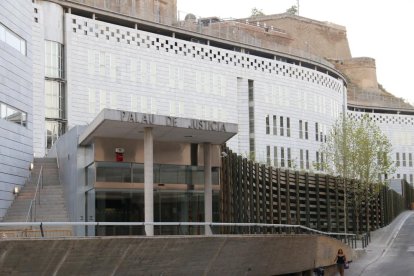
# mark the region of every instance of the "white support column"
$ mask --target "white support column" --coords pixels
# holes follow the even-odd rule
[[[207,223],[211,223],[212,221],[212,179],[211,156],[211,144],[209,143],[204,143],[203,147],[204,155],[204,202],[205,222]],[[212,232],[210,226],[206,226],[205,229],[205,235],[212,235]]]
[[[145,222],[154,223],[154,214],[153,191],[153,137],[152,128],[146,126],[144,129],[144,204],[145,218]],[[145,225],[145,231],[147,236],[154,236],[154,225]]]

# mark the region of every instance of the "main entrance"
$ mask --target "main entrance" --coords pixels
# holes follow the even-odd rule
[[[204,193],[200,191],[177,191],[159,190],[154,192],[154,222],[204,222]],[[97,222],[144,222],[144,191],[120,191],[108,190],[106,191],[95,191],[96,201],[95,209]],[[144,226],[98,226],[95,230],[97,236],[116,235],[145,235]],[[198,226],[154,226],[154,234],[159,235],[181,235],[202,234],[204,230]],[[219,202],[219,192],[213,192],[213,221],[219,221],[219,216],[218,204]]]

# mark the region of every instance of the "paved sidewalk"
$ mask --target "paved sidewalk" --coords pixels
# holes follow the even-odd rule
[[[376,264],[375,263],[392,243],[407,218],[414,214],[414,211],[405,211],[400,214],[391,224],[385,227],[375,231],[371,232],[371,243],[364,249],[356,249],[355,252],[357,256],[361,256],[359,258],[354,260],[350,265],[350,269],[346,270],[345,273],[348,276],[357,276],[364,275],[364,271],[369,267]]]

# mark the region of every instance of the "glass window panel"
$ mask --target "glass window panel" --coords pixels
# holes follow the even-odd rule
[[[13,32],[8,31],[7,33],[6,31],[6,43],[10,45],[12,47],[20,51],[20,41],[19,37],[12,33]]]
[[[131,182],[131,172],[130,163],[114,162],[98,162],[100,163],[96,163],[96,181],[99,182],[116,182],[127,183]]]
[[[7,115],[6,114],[7,108],[5,104],[3,103],[1,103],[0,108],[0,114],[2,119],[6,119]]]
[[[26,41],[22,40],[21,41],[20,50],[21,54],[26,55]]]
[[[63,78],[63,55],[62,57],[63,49],[63,45],[59,43],[51,41],[45,41],[45,71],[46,77],[55,78]]]

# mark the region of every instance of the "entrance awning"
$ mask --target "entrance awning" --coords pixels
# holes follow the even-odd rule
[[[151,126],[154,140],[159,141],[195,143],[200,143],[223,144],[237,133],[238,128],[237,124],[177,117],[142,113],[108,109],[103,109],[97,116],[88,126],[79,138],[79,145],[85,146],[92,144],[95,137],[119,138],[128,139],[144,139],[144,128]]]

